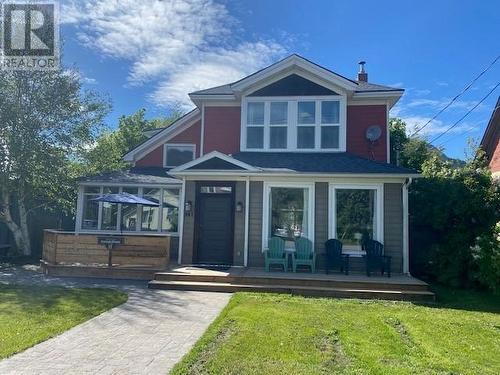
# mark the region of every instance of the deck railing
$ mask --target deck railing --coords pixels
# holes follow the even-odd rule
[[[44,235],[43,252],[42,257],[45,262],[54,265],[69,265],[108,266],[109,254],[108,248],[104,245],[99,243],[98,237],[103,237],[103,234],[86,234],[71,232],[67,232],[52,230],[45,230]],[[168,265],[170,244],[170,237],[166,236],[151,235],[123,234],[118,237],[122,239],[122,243],[114,246],[112,250],[112,266],[139,267],[148,267],[158,269],[163,269]]]

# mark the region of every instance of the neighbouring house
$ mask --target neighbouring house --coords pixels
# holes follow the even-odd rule
[[[494,108],[486,129],[480,144],[486,154],[493,177],[497,179],[500,178],[500,144],[499,140],[500,136],[500,97],[499,97]]]
[[[389,112],[405,90],[371,83],[361,61],[357,80],[349,79],[297,55],[293,55],[233,83],[194,92],[189,95],[196,108],[165,128],[148,134],[149,138],[123,157],[133,166],[128,170],[84,178],[80,183],[75,233],[81,234],[124,234],[155,238],[170,237],[170,262],[181,264],[210,264],[258,267],[264,266],[263,252],[271,235],[284,238],[287,247],[293,247],[295,238],[301,236],[312,240],[316,253],[322,253],[327,238],[339,238],[343,243],[343,251],[355,259],[363,256],[361,242],[368,237],[384,243],[386,255],[392,255],[392,272],[409,273],[408,234],[408,184],[418,175],[415,171],[390,164],[389,132],[388,128]],[[160,203],[159,208],[97,202],[93,198],[112,192],[132,193]]]

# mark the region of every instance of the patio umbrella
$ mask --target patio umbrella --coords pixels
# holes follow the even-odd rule
[[[140,204],[144,206],[158,207],[161,205],[157,202],[152,201],[127,193],[124,192],[120,193],[108,194],[92,199],[93,201],[113,203],[132,204]]]

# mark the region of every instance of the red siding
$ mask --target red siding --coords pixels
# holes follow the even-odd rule
[[[498,138],[497,137],[495,148],[490,160],[489,165],[492,173],[499,172],[500,172],[500,143]]]
[[[234,154],[240,151],[240,128],[241,122],[240,118],[241,114],[241,107],[205,107],[204,128],[204,155],[215,150],[227,154]]]
[[[167,142],[170,143],[183,143],[196,144],[196,156],[199,156],[200,149],[201,121],[199,121],[194,124]],[[146,167],[153,166],[163,167],[163,145],[161,145],[137,161],[136,162],[136,166]]]
[[[378,161],[387,162],[387,118],[386,105],[355,105],[347,107],[347,152],[353,154],[370,159],[373,159]],[[374,144],[370,149],[370,144],[366,139],[366,129],[372,125],[379,125],[382,129],[382,135]]]

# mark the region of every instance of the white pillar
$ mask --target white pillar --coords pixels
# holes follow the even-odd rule
[[[180,265],[182,262],[182,256],[183,236],[184,216],[185,198],[185,194],[186,182],[184,177],[183,176],[179,205],[180,205],[179,210],[179,224],[178,228],[179,236],[178,247],[179,245],[178,254],[178,258],[177,263]]]
[[[246,191],[245,200],[245,225],[244,230],[245,228],[244,235],[244,267],[248,267],[248,253],[249,243],[248,245],[249,239],[249,202],[250,182],[250,178],[248,177],[246,178],[245,187]]]
[[[402,189],[403,220],[403,274],[409,274],[409,214],[408,191],[408,188],[411,183],[411,178],[409,181],[404,183]]]

